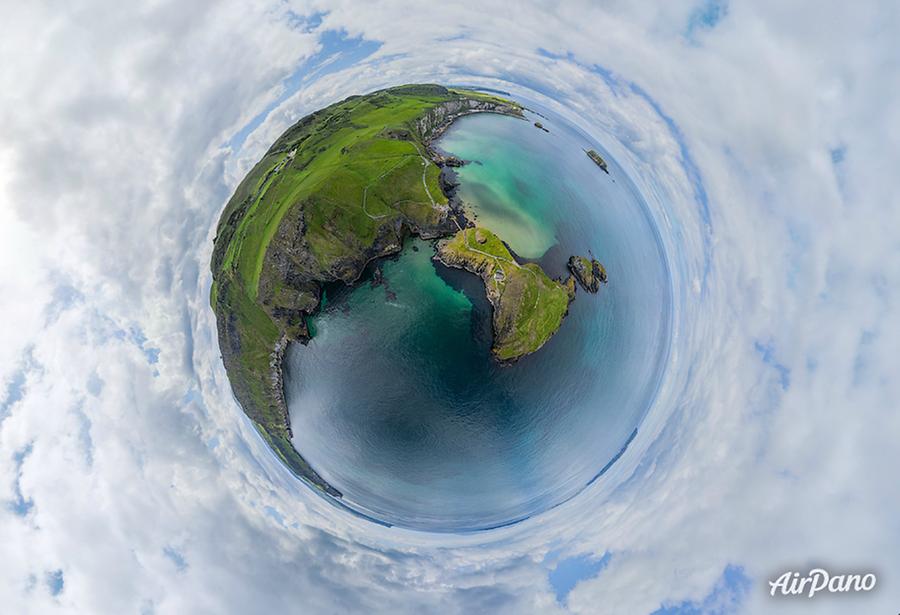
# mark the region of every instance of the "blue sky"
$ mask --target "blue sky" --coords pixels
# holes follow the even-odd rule
[[[603,570],[610,558],[610,554],[607,553],[598,558],[584,555],[569,557],[557,562],[548,575],[548,579],[555,593],[557,602],[564,606],[569,593],[579,582],[596,577]]]

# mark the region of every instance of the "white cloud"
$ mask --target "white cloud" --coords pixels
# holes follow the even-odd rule
[[[0,360],[0,501],[10,504],[0,511],[0,597],[12,612],[248,612],[274,608],[312,612],[553,612],[559,608],[547,580],[545,554],[613,553],[602,573],[577,585],[567,600],[572,612],[644,612],[710,595],[728,564],[742,567],[753,586],[740,605],[749,612],[771,612],[764,581],[778,572],[823,563],[834,569],[876,570],[880,588],[869,596],[780,602],[778,610],[832,612],[889,610],[898,601],[897,462],[897,313],[900,266],[893,229],[900,228],[893,164],[899,152],[897,9],[889,4],[820,7],[772,3],[732,4],[720,24],[686,37],[692,3],[542,6],[381,3],[334,2],[294,6],[299,15],[328,10],[322,25],[385,43],[372,58],[309,84],[272,111],[237,153],[221,146],[281,94],[281,80],[320,48],[317,33],[289,27],[284,5],[156,3],[142,8],[98,2],[63,8],[34,3],[7,8],[0,30],[0,84],[0,227],[2,338]],[[483,82],[494,79],[523,95],[532,86],[557,96],[565,113],[611,148],[655,206],[671,252],[679,306],[673,362],[659,402],[633,445],[604,481],[569,504],[520,526],[487,535],[451,538],[385,530],[338,514],[298,485],[267,451],[230,398],[206,301],[211,227],[241,172],[298,116],[342,96],[394,83],[424,80]],[[703,262],[705,227],[690,180],[694,164],[710,200],[710,269]],[[596,64],[613,71],[611,87],[591,67]],[[56,570],[62,571],[62,590],[53,595]],[[678,127],[674,134],[654,104]]]

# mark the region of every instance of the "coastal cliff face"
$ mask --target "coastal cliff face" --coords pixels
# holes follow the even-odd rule
[[[285,215],[266,251],[258,292],[259,301],[273,318],[282,322],[289,338],[303,341],[308,335],[305,325],[305,316],[311,314],[318,308],[322,284],[339,281],[349,285],[358,281],[369,262],[398,253],[406,236],[415,235],[425,239],[444,237],[456,231],[461,212],[454,212],[448,197],[455,187],[447,178],[448,174],[440,172],[437,185],[422,195],[432,203],[432,207],[411,211],[399,210],[387,215],[379,213],[367,214],[373,227],[373,239],[368,243],[357,241],[359,237],[354,229],[343,237],[334,237],[330,227],[328,240],[337,239],[340,247],[332,250],[331,258],[318,258],[308,236],[307,207],[297,206],[290,208]],[[430,143],[446,130],[455,119],[472,113],[490,112],[521,116],[521,107],[512,103],[460,97],[435,104],[414,121],[414,132],[393,129],[390,133],[390,139],[413,143],[423,162],[451,168],[462,165],[462,160],[431,150]],[[450,95],[450,91],[438,86],[402,88],[388,91],[409,93]],[[391,188],[399,196],[404,191]]]
[[[464,115],[481,112],[489,112],[505,114],[519,117],[523,117],[522,107],[513,103],[469,98],[447,101],[437,105],[415,121],[416,131],[422,140],[428,142],[435,140],[447,129],[454,120]]]
[[[439,167],[458,166],[462,161],[436,154],[429,146],[455,119],[469,113],[492,112],[522,116],[521,106],[492,96],[427,84],[398,87],[349,98],[301,119],[281,136],[239,186],[220,217],[212,258],[213,284],[210,301],[216,314],[220,350],[236,399],[268,443],[293,472],[328,494],[341,496],[293,449],[290,419],[283,391],[282,360],[288,343],[309,341],[307,318],[319,308],[324,283],[356,284],[369,261],[400,252],[405,237],[412,234],[428,239],[450,235],[466,222],[441,188],[453,189]]]

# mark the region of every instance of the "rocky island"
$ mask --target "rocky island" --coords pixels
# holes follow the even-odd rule
[[[607,283],[607,276],[605,268],[598,260],[592,258],[590,259],[580,256],[571,256],[567,264],[568,268],[572,275],[586,292],[597,293],[601,284]]]
[[[609,175],[608,165],[604,158],[597,152],[593,149],[585,150],[589,158],[599,167],[605,172]]]
[[[282,384],[282,359],[289,342],[309,342],[308,318],[319,310],[326,284],[356,285],[371,261],[400,252],[408,235],[439,240],[435,257],[448,266],[463,268],[480,276],[493,309],[493,355],[505,364],[538,350],[559,328],[575,292],[575,278],[588,287],[576,271],[564,282],[553,280],[535,263],[519,264],[500,238],[486,228],[475,228],[452,197],[456,181],[453,169],[466,162],[433,149],[431,144],[457,117],[486,111],[524,118],[522,107],[512,101],[484,93],[426,84],[401,86],[349,98],[306,116],[286,131],[245,177],[225,207],[217,227],[211,266],[213,277],[210,300],[216,315],[219,346],[234,395],[265,440],[294,473],[331,496],[342,496],[309,465],[291,444],[292,432]]]

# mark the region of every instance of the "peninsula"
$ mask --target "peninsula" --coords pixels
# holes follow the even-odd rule
[[[480,92],[427,84],[396,87],[346,99],[302,118],[278,139],[242,181],[227,204],[218,223],[211,265],[213,277],[210,299],[216,317],[220,351],[236,399],[269,445],[295,474],[332,496],[341,497],[291,445],[292,431],[282,383],[282,359],[290,342],[309,342],[308,318],[320,308],[324,284],[356,284],[371,261],[400,252],[408,235],[440,240],[436,257],[449,266],[462,268],[481,276],[493,311],[493,352],[497,360],[507,364],[539,349],[559,328],[576,290],[573,275],[563,282],[552,280],[536,263],[519,264],[499,237],[487,229],[474,227],[456,202],[453,168],[466,162],[432,149],[431,144],[457,117],[488,111],[523,118],[523,108],[515,102]]]
[[[536,351],[558,330],[574,295],[574,287],[552,279],[534,262],[521,265],[515,260],[506,245],[493,233],[486,228],[474,227],[460,230],[452,238],[441,240],[438,244],[435,258],[446,265],[467,270],[480,276],[484,283],[488,300],[492,306],[493,343],[492,351],[497,360],[511,362]]]

